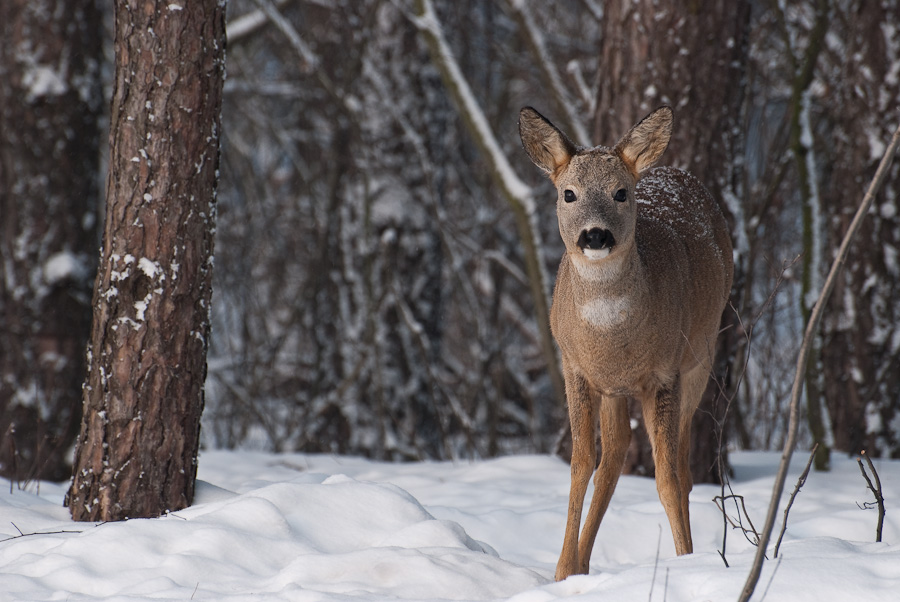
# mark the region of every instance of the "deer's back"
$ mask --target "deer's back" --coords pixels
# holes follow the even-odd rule
[[[680,303],[690,305],[681,309],[689,314],[688,339],[699,345],[703,339],[715,338],[722,311],[730,293],[733,275],[732,247],[727,224],[716,201],[696,178],[683,170],[669,167],[651,169],[639,180],[635,194],[638,204],[636,236],[639,251],[650,272],[662,281],[671,281],[670,286],[659,284],[663,290],[673,287],[681,288]],[[676,274],[672,264],[680,264]],[[673,261],[676,256],[683,259]]]

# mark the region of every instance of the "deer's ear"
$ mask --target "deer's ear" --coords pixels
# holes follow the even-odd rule
[[[577,149],[572,141],[549,121],[531,107],[526,107],[520,110],[519,123],[519,131],[523,146],[533,163],[543,170],[554,181],[562,169],[567,165]]]
[[[671,108],[667,106],[662,106],[647,116],[637,124],[617,143],[615,150],[625,163],[636,178],[643,172],[653,166],[667,148],[673,130],[673,113]]]

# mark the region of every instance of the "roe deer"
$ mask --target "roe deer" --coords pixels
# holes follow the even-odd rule
[[[687,499],[693,483],[689,465],[691,419],[707,386],[721,317],[730,292],[733,274],[732,248],[726,222],[714,199],[695,177],[675,168],[651,168],[666,149],[672,132],[672,110],[664,105],[640,121],[613,147],[577,148],[566,135],[529,106],[520,111],[519,129],[523,145],[531,160],[549,176],[558,190],[557,211],[560,233],[566,247],[558,272],[551,312],[551,328],[560,348],[572,437],[571,485],[564,541],[555,576],[558,581],[577,573],[586,574],[597,531],[617,483],[631,436],[628,399],[640,402],[652,446],[658,492],[672,529],[676,551],[680,555],[693,552]],[[578,533],[587,486],[596,465],[595,437],[598,415],[602,450],[593,496],[580,539]]]

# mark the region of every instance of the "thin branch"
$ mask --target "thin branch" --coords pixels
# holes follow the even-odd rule
[[[870,479],[862,463],[861,459],[857,459],[858,464],[863,477],[867,483],[867,487],[873,492],[879,513],[876,529],[876,542],[881,542],[885,512],[884,501],[880,479],[870,458],[863,449],[861,454],[865,459],[872,474],[875,481],[874,486]],[[863,505],[867,509],[872,507],[870,501]]]
[[[255,10],[230,20],[226,23],[226,34],[229,45],[233,44],[249,36],[257,31],[270,21],[268,18],[261,10]],[[280,7],[293,0],[274,0],[276,6]]]
[[[82,530],[62,530],[42,532],[24,533],[14,523],[10,523],[20,535],[14,535],[0,540],[0,543],[12,540],[35,536],[44,535],[67,534],[79,534],[83,532]]]
[[[580,100],[586,108],[588,115],[593,115],[596,110],[596,100],[598,96],[596,90],[592,90],[585,80],[580,61],[576,59],[572,59],[566,66],[567,71],[574,81],[575,87]]]
[[[757,546],[759,542],[760,536],[750,518],[746,508],[744,496],[731,493],[733,494],[725,496],[717,496],[712,499],[722,513],[726,521],[734,529],[739,529],[751,545]],[[737,519],[730,518],[725,509],[725,502],[730,499],[734,501],[737,514]],[[749,528],[745,527],[741,518],[742,515],[746,517]],[[724,549],[720,552],[720,556],[725,560]],[[729,566],[726,560],[726,566]],[[752,539],[749,534],[753,535]]]
[[[800,476],[786,506],[784,512],[784,517],[782,527],[778,538],[776,544],[774,552],[774,556],[776,559],[786,530],[789,512],[797,495],[802,487],[805,483],[816,454],[818,444],[814,444],[809,459],[803,472]]]
[[[287,39],[293,49],[302,60],[304,72],[313,74],[323,88],[346,109],[352,114],[358,110],[357,103],[348,97],[343,91],[339,89],[324,70],[320,68],[321,62],[316,54],[303,40],[299,33],[289,20],[280,13],[272,0],[253,0],[266,17]]]
[[[729,395],[723,382],[718,378],[713,379],[720,392],[727,400],[726,410],[717,430],[717,444],[718,448],[717,461],[721,486],[719,499],[723,501],[722,509],[723,520],[722,549],[718,551],[727,569],[730,567],[726,555],[728,528],[729,522],[734,526],[724,509],[724,501],[728,499],[734,499],[739,518],[741,509],[737,507],[737,498],[743,503],[743,497],[735,495],[723,461],[723,428],[735,396],[747,374],[751,350],[754,341],[753,332],[757,324],[774,300],[785,278],[786,271],[800,259],[798,255],[793,261],[784,263],[773,288],[769,295],[749,324],[745,323],[740,312],[730,301],[729,305],[737,318],[737,325],[744,336],[746,342],[742,351],[742,360],[738,362],[741,366],[741,371],[733,388],[733,392]],[[743,531],[745,536],[753,545],[757,545],[759,537],[744,507],[744,512],[757,541],[750,540],[742,524],[737,525]],[[726,486],[730,494],[726,496]],[[741,411],[738,405],[737,413]]]
[[[900,126],[898,126],[880,162],[875,175],[843,239],[838,253],[832,264],[822,290],[810,316],[798,356],[791,394],[789,428],[779,468],[775,481],[765,525],[763,529],[761,542],[740,598],[739,602],[747,602],[752,595],[758,582],[765,557],[765,550],[771,535],[793,452],[796,445],[799,423],[799,406],[809,353],[823,315],[825,306],[834,288],[848,255],[850,246],[873,202],[875,196],[888,172],[900,142]]]
[[[544,38],[533,17],[531,7],[527,6],[525,0],[507,0],[507,5],[524,35],[538,68],[543,76],[548,90],[554,99],[558,109],[562,114],[564,127],[574,136],[576,144],[584,146],[591,146],[586,127],[577,110],[576,104],[571,97],[544,42]]]

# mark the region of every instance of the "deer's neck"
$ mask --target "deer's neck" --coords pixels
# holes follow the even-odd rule
[[[571,258],[574,279],[572,291],[576,307],[580,318],[592,326],[604,329],[611,329],[625,326],[637,319],[642,319],[641,307],[646,307],[646,299],[649,293],[645,270],[633,241],[629,248],[623,248],[602,261],[589,261],[576,257]]]

